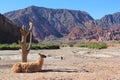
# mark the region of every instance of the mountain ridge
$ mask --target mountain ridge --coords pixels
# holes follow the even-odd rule
[[[113,35],[111,31],[109,30],[120,25],[120,12],[112,14],[106,15],[100,19],[98,20],[96,20],[90,16],[87,12],[78,10],[60,9],[53,9],[41,7],[33,6],[29,6],[31,7],[27,7],[27,8],[14,11],[6,13],[4,15],[16,24],[20,26],[25,25],[28,27],[29,27],[28,23],[30,19],[33,19],[34,25],[35,26],[33,30],[33,37],[39,42],[44,40],[48,37],[53,36],[55,38],[59,38],[66,37],[70,40],[82,39],[82,38],[94,35],[95,34],[101,30],[104,32],[102,33],[100,33],[96,36],[93,37],[96,37],[96,40],[99,40],[98,37],[104,37],[101,35],[105,34],[106,30],[103,29],[107,29],[107,32],[110,32],[112,36],[116,36],[117,35]],[[107,36],[107,33],[102,40],[112,40],[112,38],[105,39],[105,36]],[[93,28],[93,30],[95,31],[91,32]],[[115,30],[114,28],[113,30]],[[114,38],[113,39],[114,41]]]

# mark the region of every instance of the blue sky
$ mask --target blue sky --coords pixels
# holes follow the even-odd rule
[[[52,8],[56,9],[58,8],[67,9],[80,10],[88,12],[93,18],[98,19],[102,18],[105,14],[111,14],[116,12],[120,12],[120,0],[0,0],[0,13],[2,13],[2,14],[6,12],[15,10],[25,8],[29,6],[33,5],[41,7]]]

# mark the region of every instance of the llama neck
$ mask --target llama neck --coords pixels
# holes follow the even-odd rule
[[[45,59],[41,58],[39,60],[39,66],[42,67],[44,60]]]

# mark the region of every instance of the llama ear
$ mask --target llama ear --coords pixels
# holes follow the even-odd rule
[[[40,54],[41,53],[37,54],[44,58],[46,58],[46,55]]]
[[[39,52],[38,55],[41,55]]]
[[[46,55],[43,55],[43,58],[46,58]]]

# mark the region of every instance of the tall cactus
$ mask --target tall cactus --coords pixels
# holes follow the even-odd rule
[[[22,56],[22,62],[27,62],[27,57],[29,52],[30,52],[32,45],[32,34],[33,26],[33,22],[31,21],[29,21],[29,27],[30,25],[29,31],[27,31],[25,26],[23,25],[21,29],[20,30],[22,37],[21,36],[21,41],[19,40],[18,42],[21,47],[21,49],[19,50]],[[28,47],[26,47],[26,44],[27,36],[30,35],[30,41],[28,45]]]

